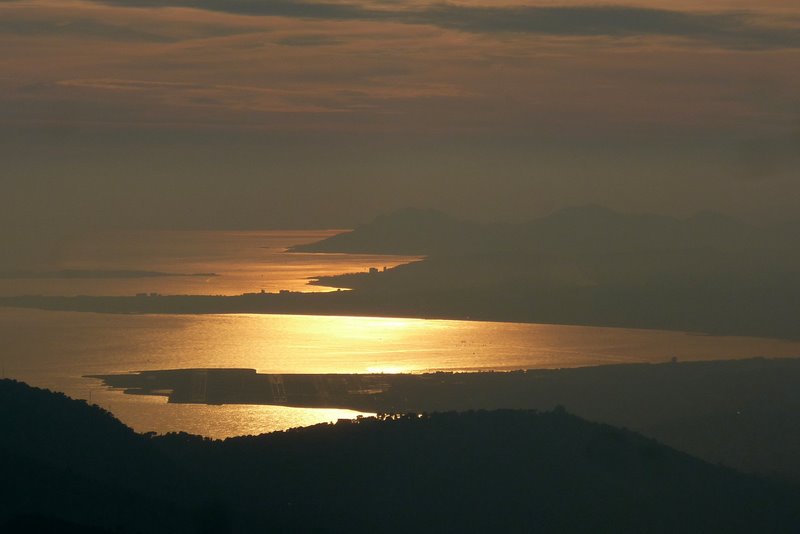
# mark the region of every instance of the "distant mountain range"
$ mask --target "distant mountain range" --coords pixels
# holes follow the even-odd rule
[[[788,224],[760,228],[717,213],[701,213],[687,219],[648,214],[623,214],[596,205],[563,209],[549,216],[519,224],[481,224],[458,221],[435,211],[407,209],[388,215],[348,232],[294,250],[328,252],[393,253],[425,255],[427,259],[376,273],[361,273],[319,278],[315,283],[332,287],[349,288],[372,297],[374,301],[415,304],[425,313],[486,319],[644,327],[800,338],[800,225]]]
[[[409,209],[379,218],[350,232],[294,249],[310,251],[376,253],[396,253],[426,255],[426,260],[402,266],[371,276],[364,273],[320,278],[317,284],[370,291],[396,292],[457,290],[462,291],[488,290],[496,294],[511,291],[515,293],[592,289],[625,293],[714,291],[729,294],[767,290],[775,292],[800,290],[800,246],[791,226],[760,228],[719,214],[703,213],[684,220],[664,216],[643,214],[621,214],[596,205],[563,210],[544,218],[516,225],[460,222],[437,212]]]
[[[373,221],[350,232],[337,235],[316,243],[295,246],[291,251],[320,252],[376,253],[418,255],[469,254],[506,252],[569,253],[708,249],[722,251],[740,251],[746,249],[771,250],[798,250],[794,224],[768,227],[757,227],[728,216],[707,212],[682,220],[667,216],[647,214],[622,214],[600,206],[590,205],[564,209],[545,217],[518,224],[489,223],[485,224],[458,220],[437,211],[409,208],[378,217]]]

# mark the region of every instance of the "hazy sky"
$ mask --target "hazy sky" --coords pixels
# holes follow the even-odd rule
[[[0,220],[4,242],[18,245],[32,236],[110,226],[237,228],[318,226],[345,227],[401,206],[438,207],[463,218],[515,220],[535,217],[563,206],[593,202],[625,210],[685,214],[708,209],[764,220],[792,218],[800,206],[800,3],[795,0],[620,1],[616,3],[566,0],[428,2],[424,0],[208,0],[0,1]]]

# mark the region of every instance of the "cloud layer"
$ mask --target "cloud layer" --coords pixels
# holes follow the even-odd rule
[[[458,0],[452,4],[419,0],[261,0],[131,1],[47,0],[0,1],[0,197],[7,228],[26,222],[30,228],[105,224],[181,226],[350,225],[382,211],[407,205],[435,206],[466,217],[524,218],[569,204],[601,203],[625,210],[650,210],[686,214],[703,208],[767,216],[795,213],[800,195],[796,135],[800,109],[800,5],[790,0],[718,0],[704,4],[691,0],[615,0],[615,7],[593,0]]]
[[[360,20],[419,24],[479,33],[523,33],[562,36],[604,36],[613,37],[650,36],[665,36],[702,40],[722,47],[737,49],[800,48],[800,25],[788,26],[768,25],[754,12],[694,12],[626,6],[473,6],[443,3],[427,5],[382,4],[380,8],[348,3],[320,3],[297,0],[168,0],[163,2],[156,0],[103,0],[103,4],[130,7],[183,7],[242,15],[269,16],[332,20]]]

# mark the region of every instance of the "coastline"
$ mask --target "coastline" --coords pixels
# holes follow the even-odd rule
[[[800,422],[795,415],[800,411],[800,358],[754,359],[650,364],[626,364],[560,369],[496,372],[396,374],[261,374],[252,369],[184,369],[92,376],[111,388],[137,395],[165,395],[174,403],[214,404],[241,403],[307,407],[343,408],[373,413],[421,413],[504,409],[549,411],[561,407],[587,420],[628,428],[713,463],[721,463],[746,472],[782,475],[800,481],[800,459],[795,453],[800,447]]]
[[[701,300],[695,295],[672,292],[668,301],[663,300],[664,295],[647,293],[631,294],[590,289],[567,292],[521,293],[511,297],[490,292],[452,293],[447,291],[439,292],[374,293],[355,290],[348,290],[314,293],[288,291],[240,294],[233,296],[211,295],[63,296],[26,295],[0,298],[0,306],[47,310],[123,314],[175,314],[188,315],[249,313],[256,314],[328,315],[552,324],[680,331],[699,334],[744,336],[796,340],[800,339],[800,329],[795,315],[785,313],[769,299],[747,307],[735,305],[730,296],[722,293]],[[781,296],[780,304],[792,309],[797,306],[791,294]]]

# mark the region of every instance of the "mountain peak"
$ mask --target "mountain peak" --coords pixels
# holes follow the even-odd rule
[[[627,216],[607,207],[595,204],[580,205],[568,207],[555,211],[537,221],[550,221],[562,223],[569,222],[576,224],[590,224],[594,222],[607,222],[621,219]]]
[[[369,225],[379,225],[400,223],[403,224],[428,225],[432,224],[453,223],[458,222],[445,213],[435,209],[429,208],[409,207],[405,207],[392,212],[380,215],[373,220]]]

